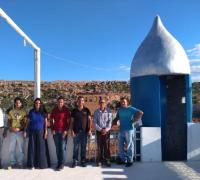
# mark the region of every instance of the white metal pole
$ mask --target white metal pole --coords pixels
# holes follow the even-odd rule
[[[34,76],[35,81],[34,90],[34,98],[40,98],[40,49],[38,48],[39,49],[35,49],[34,52],[35,56],[34,57],[34,63],[35,61],[34,66],[34,70],[35,72],[34,71],[35,78]]]
[[[0,8],[0,16],[5,19],[8,24],[17,32],[23,37],[26,41],[27,42],[35,49],[39,48],[38,47],[28,36],[24,33],[12,19]]]
[[[31,45],[34,49],[34,61],[35,59],[34,68],[34,73],[35,73],[34,77],[35,81],[34,92],[34,97],[37,98],[35,97],[40,97],[40,48],[25,34],[15,23],[0,7],[0,16],[5,19],[8,24],[17,32],[23,37],[25,41]]]

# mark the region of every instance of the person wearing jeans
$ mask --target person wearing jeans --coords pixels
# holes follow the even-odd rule
[[[51,124],[54,142],[55,142],[57,159],[57,165],[56,170],[60,170],[64,168],[64,158],[66,150],[67,138],[67,132],[69,128],[70,120],[70,112],[68,108],[64,105],[64,99],[63,97],[59,97],[57,100],[57,105],[52,111],[50,116],[51,120]]]
[[[126,131],[120,131],[119,134],[118,138],[119,146],[119,151],[118,155],[119,155],[121,161],[123,162],[132,163],[133,159],[134,145],[134,130],[126,130],[128,131],[124,130]],[[124,146],[124,143],[126,143],[126,147],[125,147]],[[125,151],[124,152],[124,148],[127,150]]]
[[[23,151],[24,145],[24,141],[23,132],[10,132],[10,147],[9,145],[10,159],[11,167],[13,168],[17,167],[17,166],[21,168],[23,167],[24,155],[24,149]],[[19,152],[18,157],[16,154],[16,144],[17,144]]]
[[[63,137],[63,132],[61,131],[57,131],[53,136],[54,141],[56,148],[56,153],[58,161],[57,170],[63,169],[64,162],[66,150],[67,140],[67,136],[65,137]]]
[[[10,144],[9,148],[10,160],[11,168],[15,168],[16,167],[21,168],[23,167],[24,155],[24,149],[23,151],[24,145],[25,129],[27,121],[27,115],[24,109],[23,110],[22,102],[21,98],[17,97],[14,101],[14,108],[9,111],[8,116],[8,126],[10,133]],[[19,155],[17,157],[16,153],[16,149],[18,146],[19,151]]]
[[[84,99],[81,95],[80,97],[79,95],[77,105],[78,105],[72,112],[71,116],[72,118],[72,124],[71,124],[73,140],[74,141],[73,156],[73,161],[72,168],[76,167],[78,162],[79,152],[79,145],[81,148],[81,166],[84,167],[87,165],[85,164],[86,158],[86,152],[87,136],[91,134],[91,114],[88,108],[84,107]]]
[[[128,106],[128,99],[126,98],[122,98],[121,101],[121,106],[118,111],[117,114],[117,116],[114,121],[114,124],[118,122],[119,120],[120,127],[119,134],[118,139],[119,137],[118,153],[119,161],[118,159],[118,164],[126,164],[126,167],[128,167],[132,166],[133,162],[134,148],[134,123],[135,123],[140,120],[143,115],[143,113],[142,111],[130,106]]]
[[[82,167],[85,160],[86,153],[87,137],[87,133],[86,133],[82,131],[82,132],[77,133],[76,137],[75,135],[73,140],[74,144],[73,155],[73,159],[75,164],[73,165],[75,165],[77,161],[78,163],[79,149],[79,145],[81,148],[81,157]]]

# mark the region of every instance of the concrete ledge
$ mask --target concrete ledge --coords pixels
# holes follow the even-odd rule
[[[161,128],[159,127],[142,127],[141,130],[141,161],[146,162],[160,161],[162,160],[161,147]]]
[[[187,136],[187,160],[190,161],[200,160],[200,123],[188,123],[187,125],[188,129]]]
[[[8,133],[6,138],[3,139],[3,145],[1,154],[2,160],[2,165],[5,166],[9,165],[9,150],[10,134]],[[57,162],[56,151],[54,142],[53,137],[50,130],[48,130],[48,144],[50,156],[51,162],[51,164],[56,164]],[[69,137],[68,138],[67,147],[65,155],[65,162],[68,163],[72,162],[73,148],[73,140],[71,136]],[[27,137],[24,141],[24,151],[25,155],[24,159],[24,163],[26,163],[27,157],[28,143],[28,139]],[[18,148],[16,148],[16,152],[18,153]]]

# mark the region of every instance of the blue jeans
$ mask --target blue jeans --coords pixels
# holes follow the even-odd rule
[[[23,132],[11,132],[10,135],[10,142],[9,149],[10,157],[10,161],[11,165],[17,165],[15,164],[22,165],[23,165],[24,157],[24,152],[23,147],[24,149],[24,143]],[[17,156],[16,152],[16,148],[17,146],[19,150],[19,154]]]
[[[62,165],[64,164],[64,160],[66,152],[67,137],[67,135],[65,139],[63,139],[63,133],[61,132],[56,132],[55,135],[53,135],[54,140],[56,148],[57,159],[58,161],[58,165]]]
[[[120,131],[119,134],[118,139],[119,145],[118,149],[119,149],[118,155],[120,159],[124,162],[133,162],[134,148],[134,130],[129,130],[127,131]]]
[[[78,162],[79,150],[79,146],[81,146],[81,162],[84,162],[86,159],[86,151],[87,137],[87,133],[83,132],[79,132],[81,133],[77,133],[75,137],[73,139],[74,144],[73,153],[73,160],[77,162]]]

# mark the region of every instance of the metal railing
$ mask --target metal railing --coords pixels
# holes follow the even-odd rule
[[[92,132],[92,135],[88,138],[87,147],[87,159],[90,161],[96,161],[97,153],[97,145],[96,132]],[[111,160],[116,161],[118,156],[118,132],[120,131],[111,130],[110,135],[110,144]],[[135,132],[134,137],[134,161],[140,161],[141,157],[140,149],[141,143],[140,128],[136,128],[134,132]]]

